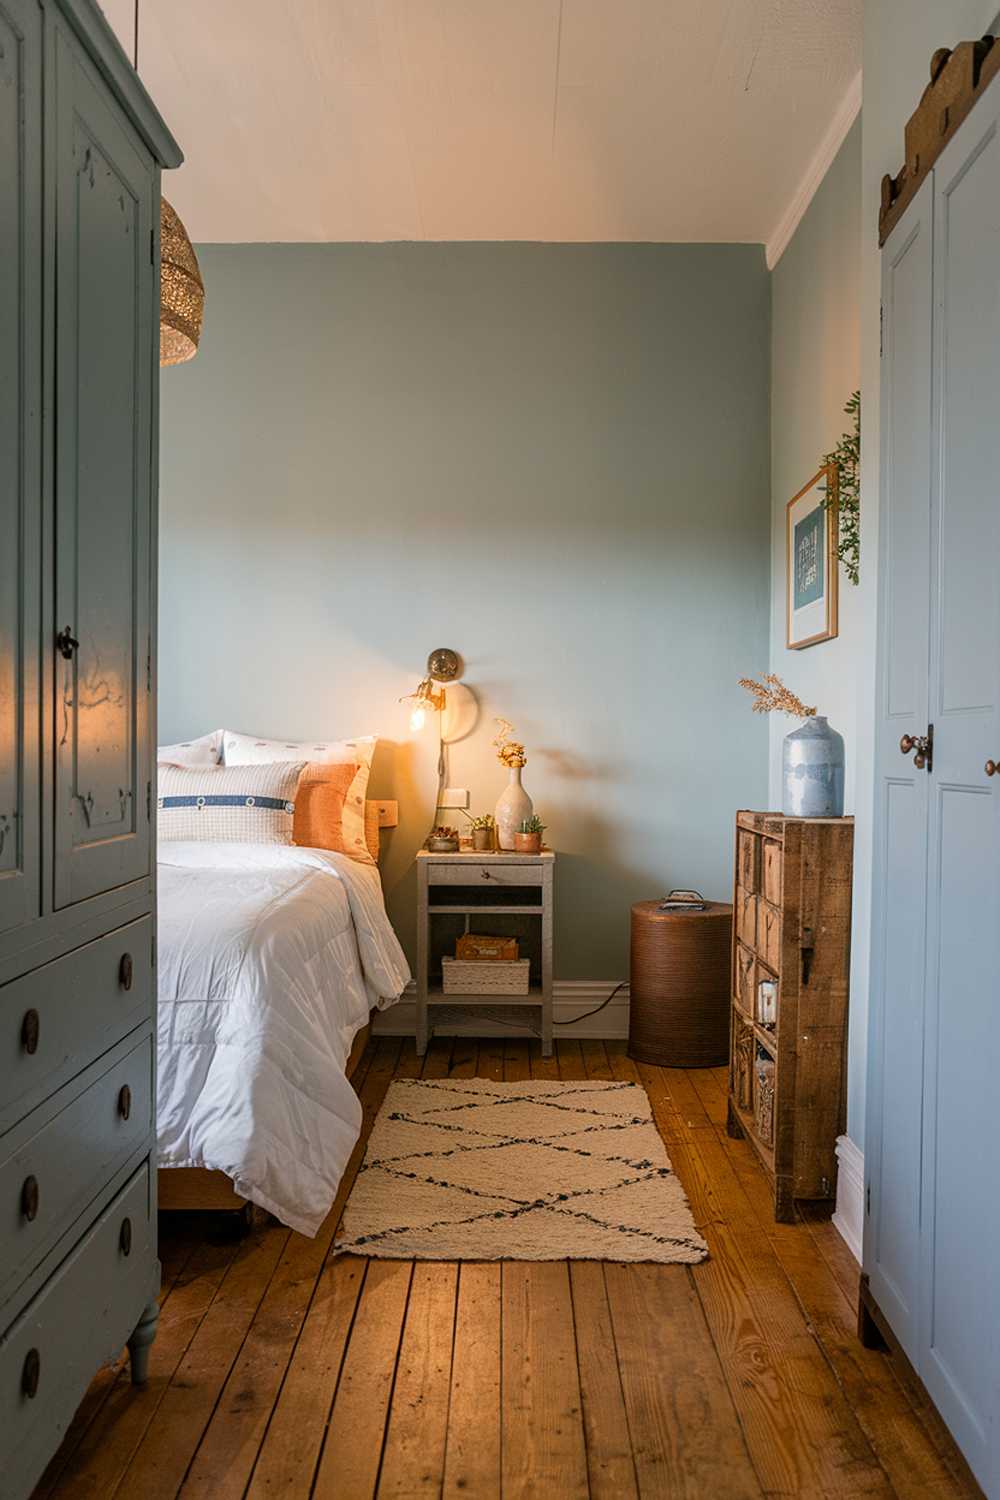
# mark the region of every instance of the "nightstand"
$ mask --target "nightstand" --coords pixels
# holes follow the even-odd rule
[[[417,853],[418,891],[417,997],[416,1050],[422,1056],[434,1027],[434,1010],[440,1006],[477,1008],[524,1007],[539,1014],[543,1056],[552,1055],[552,938],[554,851],[545,850],[539,854],[460,852],[446,855],[423,850]],[[443,993],[441,959],[454,953],[455,939],[464,932],[478,931],[493,935],[518,937],[521,955],[531,960],[530,987],[526,996]]]

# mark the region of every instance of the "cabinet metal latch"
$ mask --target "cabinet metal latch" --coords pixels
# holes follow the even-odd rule
[[[56,646],[63,658],[67,660],[72,659],[74,652],[79,648],[79,642],[72,634],[70,627],[66,625],[56,638]]]
[[[915,750],[913,765],[917,769],[926,769],[930,774],[933,764],[933,749],[934,725],[929,724],[925,735],[915,736],[904,734],[901,738],[899,744],[900,751],[904,756]]]

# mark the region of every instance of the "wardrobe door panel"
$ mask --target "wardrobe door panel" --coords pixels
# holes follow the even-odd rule
[[[933,201],[929,183],[918,195],[888,241],[883,261],[882,481],[880,532],[880,601],[872,931],[873,937],[866,1159],[869,1188],[864,1260],[873,1293],[911,1359],[916,1362],[919,1296],[920,1156],[924,1013],[925,893],[928,775],[899,749],[903,734],[923,734],[928,721],[931,406]]]
[[[985,1488],[989,1488],[990,1427],[1000,1395],[997,1382],[995,1246],[1000,1229],[993,1140],[1000,1047],[996,997],[1000,959],[1000,872],[995,781],[984,772],[987,759],[1000,759],[998,710],[1000,506],[997,501],[995,453],[1000,364],[1000,96],[994,83],[935,167],[935,482],[932,495],[932,645],[930,691],[935,734],[928,867],[928,990],[925,1088],[923,1257],[926,1293],[920,1374]]]
[[[151,425],[153,281],[152,212],[156,182],[153,163],[108,102],[71,35],[61,27],[56,33],[57,117],[55,137],[57,326],[56,331],[56,617],[53,635],[67,629],[79,645],[65,644],[56,655],[55,746],[55,904],[61,907],[140,878],[148,873],[150,856],[148,775]]]
[[[0,823],[0,934],[30,922],[40,911],[39,710],[41,467],[41,167],[41,13],[36,0],[0,0]]]

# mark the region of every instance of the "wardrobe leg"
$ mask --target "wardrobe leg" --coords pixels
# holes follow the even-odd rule
[[[147,1382],[150,1349],[156,1335],[159,1316],[159,1300],[154,1297],[145,1307],[141,1318],[128,1341],[132,1384],[140,1386]]]

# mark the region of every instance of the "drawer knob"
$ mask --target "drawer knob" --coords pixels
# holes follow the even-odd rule
[[[493,878],[491,872],[485,869],[481,870],[481,878],[485,880],[489,880]]]
[[[23,1018],[21,1032],[21,1040],[24,1051],[31,1055],[37,1051],[39,1036],[39,1016],[38,1011],[32,1008],[27,1011]]]
[[[22,1369],[22,1392],[29,1399],[34,1399],[38,1391],[40,1376],[40,1356],[37,1348],[31,1348],[26,1355]]]
[[[119,1242],[121,1252],[125,1257],[129,1256],[132,1246],[132,1227],[130,1218],[126,1217],[122,1222],[120,1231]]]
[[[126,951],[121,958],[119,968],[119,982],[121,987],[126,991],[131,991],[133,980],[133,962],[132,955]]]
[[[37,1180],[34,1175],[29,1175],[23,1183],[21,1193],[21,1211],[24,1218],[29,1222],[34,1221],[38,1214],[39,1202],[39,1189]]]
[[[124,1084],[121,1088],[118,1095],[118,1113],[122,1119],[127,1121],[130,1117],[132,1098],[130,1088],[128,1084]]]

